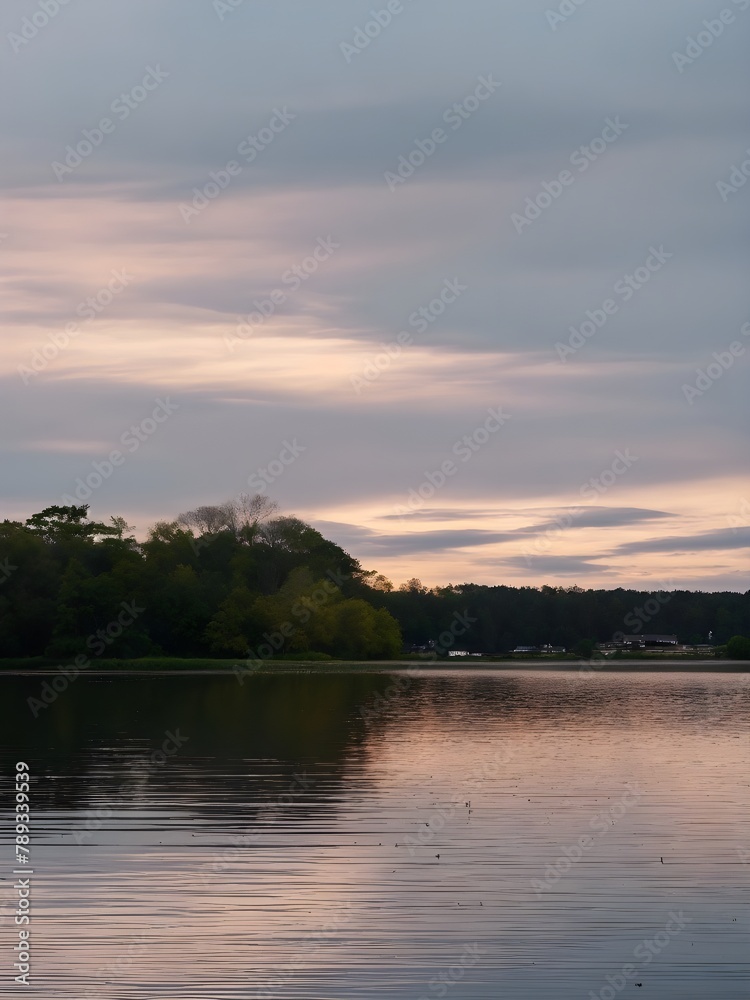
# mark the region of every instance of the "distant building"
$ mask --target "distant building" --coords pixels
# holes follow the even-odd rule
[[[567,652],[565,647],[546,644],[541,646],[517,646],[511,652],[516,653],[535,654],[542,655],[546,654],[563,653]]]
[[[678,640],[676,635],[665,635],[649,634],[647,635],[637,635],[630,637],[626,640],[626,644],[632,648],[664,648],[677,646]]]

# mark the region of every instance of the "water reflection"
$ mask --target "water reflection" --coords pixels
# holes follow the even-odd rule
[[[607,996],[622,982],[621,995],[731,999],[747,996],[747,870],[737,849],[747,848],[749,687],[742,676],[528,673],[424,674],[413,679],[363,675],[256,677],[240,688],[233,678],[81,678],[34,722],[23,703],[33,682],[3,678],[4,782],[21,756],[33,770],[35,898],[34,996],[129,998],[369,997],[542,998]],[[0,980],[0,996],[18,987]],[[7,827],[0,847],[10,858]]]

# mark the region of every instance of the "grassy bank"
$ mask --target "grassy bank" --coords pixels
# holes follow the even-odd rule
[[[88,665],[83,668],[83,672],[95,673],[100,671],[143,672],[200,671],[232,672],[236,664],[241,666],[245,661],[237,659],[152,657],[133,659],[119,659],[89,658]],[[71,668],[73,660],[38,658],[25,658],[0,659],[0,671],[22,672],[33,671],[56,671],[60,668]],[[333,660],[324,654],[316,654],[301,660],[297,657],[283,656],[270,659],[263,664],[269,668],[281,667],[290,662],[296,664],[303,663],[311,666],[322,667]]]

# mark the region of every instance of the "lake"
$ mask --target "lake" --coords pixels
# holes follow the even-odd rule
[[[1,834],[3,971],[0,996],[192,1000],[410,998],[655,998],[659,1000],[746,1000],[750,986],[749,860],[750,688],[745,674],[423,669],[418,674],[258,675],[239,685],[234,677],[80,677],[34,720],[24,700],[39,693],[41,678],[0,677],[3,710],[2,787],[10,795],[17,760],[27,761],[31,772],[32,987],[12,982],[10,949],[16,940],[11,814],[5,809]]]

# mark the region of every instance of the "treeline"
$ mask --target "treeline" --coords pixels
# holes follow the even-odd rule
[[[724,644],[734,635],[750,635],[750,593],[650,592],[627,590],[463,585],[427,589],[416,578],[396,589],[385,577],[363,568],[357,560],[298,518],[281,515],[267,497],[246,495],[224,505],[197,508],[170,522],[157,522],[144,542],[137,542],[123,518],[112,517],[107,524],[90,520],[87,506],[52,506],[22,522],[0,522],[0,657],[70,658],[81,655],[127,658],[163,656],[229,658],[313,654],[338,658],[391,658],[408,649],[434,643],[440,654],[452,648],[482,653],[503,653],[519,645],[551,644],[589,655],[592,643],[645,632],[676,634],[681,642]]]
[[[619,588],[611,590],[584,590],[579,587],[522,587],[465,585],[428,590],[416,579],[385,596],[382,603],[401,624],[405,645],[422,645],[426,639],[437,639],[456,613],[467,612],[476,621],[455,644],[470,652],[506,652],[518,645],[538,646],[546,643],[589,655],[593,643],[623,640],[629,636],[643,634],[676,634],[680,642],[723,644],[736,635],[750,636],[750,593],[673,591],[656,593]]]

